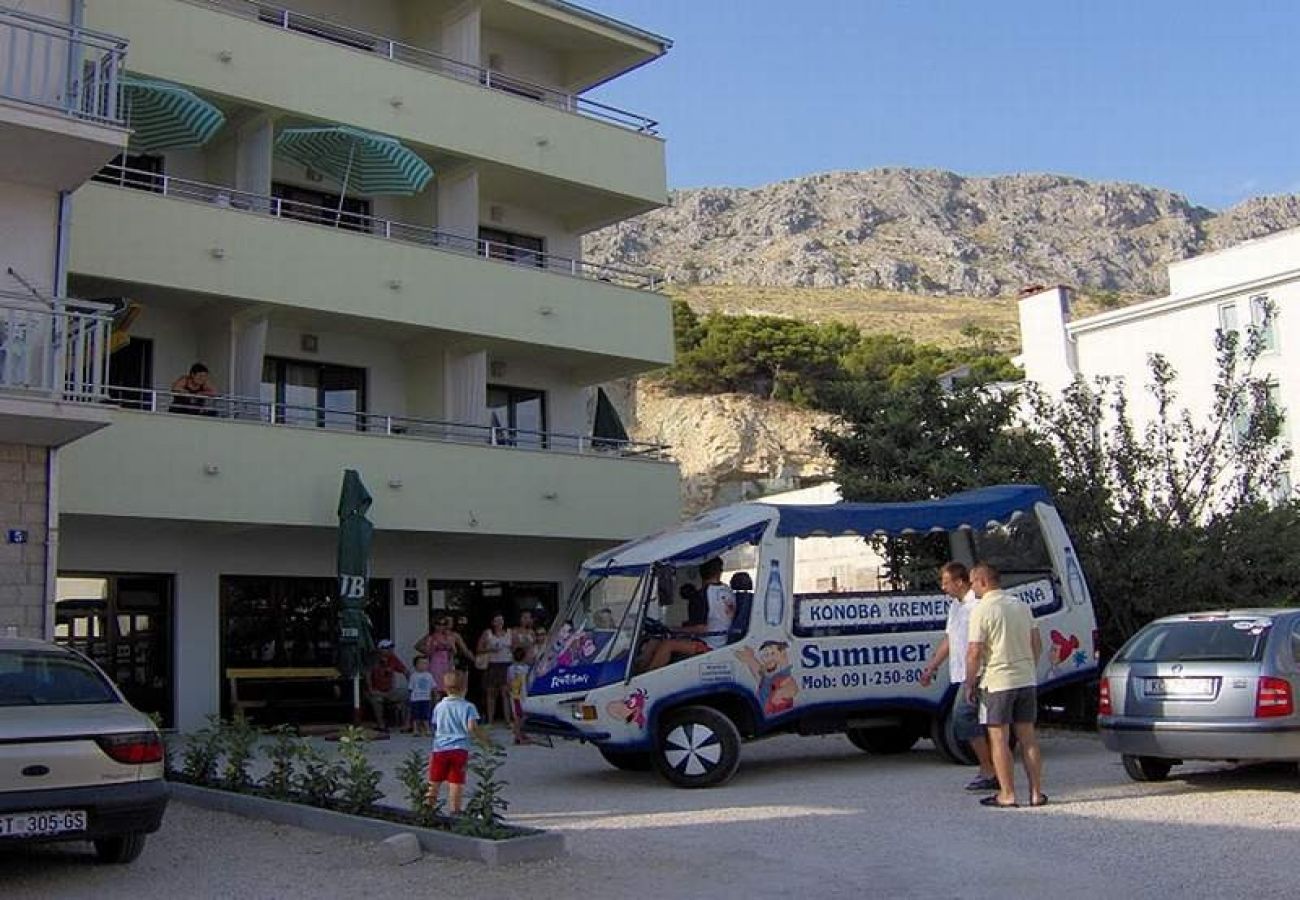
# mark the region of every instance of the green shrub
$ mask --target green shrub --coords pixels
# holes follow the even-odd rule
[[[218,765],[222,751],[220,721],[214,716],[209,716],[207,726],[196,731],[187,738],[182,756],[181,771],[185,778],[194,783],[202,785],[210,785],[216,782]]]
[[[330,807],[339,791],[342,772],[342,767],[339,762],[330,759],[316,747],[308,743],[303,743],[299,758],[302,765],[295,780],[295,793],[306,803],[320,807]]]
[[[363,813],[383,795],[378,787],[383,775],[369,760],[366,750],[367,741],[363,731],[354,725],[345,730],[339,740],[339,751],[342,763],[340,774],[338,799],[343,809],[353,813]]]
[[[506,751],[496,743],[486,746],[476,744],[472,752],[469,769],[475,778],[475,788],[466,806],[463,816],[456,820],[453,829],[456,833],[474,837],[497,839],[509,836],[510,830],[503,822],[501,817],[509,805],[503,794],[503,790],[507,783],[498,779],[497,774],[506,757]]]
[[[441,802],[431,803],[429,796],[429,783],[427,779],[428,765],[428,755],[421,751],[413,749],[402,761],[397,770],[397,777],[403,786],[408,804],[420,825],[428,827],[434,825],[441,812]]]
[[[305,741],[288,726],[280,725],[271,730],[272,741],[267,750],[267,756],[271,766],[261,782],[261,786],[268,795],[276,799],[289,800],[294,793],[295,765],[304,755]]]
[[[242,791],[252,784],[249,768],[254,756],[259,735],[258,730],[241,715],[237,714],[235,718],[221,726],[219,736],[219,745],[224,755],[224,765],[221,772],[221,783],[227,790]]]

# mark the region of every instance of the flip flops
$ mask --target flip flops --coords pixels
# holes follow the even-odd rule
[[[1049,801],[1049,796],[1045,794],[1041,794],[1037,800],[1031,800],[1030,805],[1032,807],[1040,807],[1048,805]]]
[[[984,798],[979,801],[980,805],[984,807],[999,809],[1013,809],[1018,808],[1018,804],[1014,803],[1007,804],[1000,802],[996,795],[991,795]]]

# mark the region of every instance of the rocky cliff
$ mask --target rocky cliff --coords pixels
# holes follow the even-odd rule
[[[936,295],[996,296],[1010,294],[1029,283],[1068,283],[1086,290],[1157,295],[1165,291],[1165,263],[1300,224],[1300,197],[1256,198],[1219,213],[1194,205],[1177,193],[1134,184],[1093,182],[1055,175],[966,177],[943,171],[890,168],[814,175],[752,189],[708,188],[674,192],[668,207],[593,234],[587,239],[586,254],[591,260],[632,261],[660,269],[676,282],[801,287],[858,287]]]

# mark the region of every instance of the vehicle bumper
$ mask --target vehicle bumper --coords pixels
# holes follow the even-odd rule
[[[1257,759],[1300,759],[1300,727],[1293,722],[1247,721],[1207,721],[1153,720],[1116,716],[1098,718],[1098,729],[1105,748],[1126,755],[1151,756],[1172,759],[1234,760]]]
[[[610,739],[611,735],[607,732],[584,732],[573,724],[554,717],[534,714],[525,714],[521,727],[524,733],[595,743],[601,743]]]
[[[169,797],[165,782],[159,779],[103,786],[0,793],[0,814],[35,810],[82,809],[87,810],[87,829],[82,832],[47,836],[0,838],[0,845],[30,842],[91,840],[136,832],[152,833],[160,828]]]

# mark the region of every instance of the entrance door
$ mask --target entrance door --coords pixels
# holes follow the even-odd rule
[[[174,690],[172,671],[172,580],[170,576],[134,575],[64,574],[57,578],[55,617],[55,641],[87,654],[111,677],[130,703],[142,712],[160,715],[165,728],[173,724]]]
[[[143,409],[149,406],[146,392],[153,386],[152,357],[152,340],[132,336],[125,346],[111,354],[109,361],[109,395],[116,402],[125,408]]]

